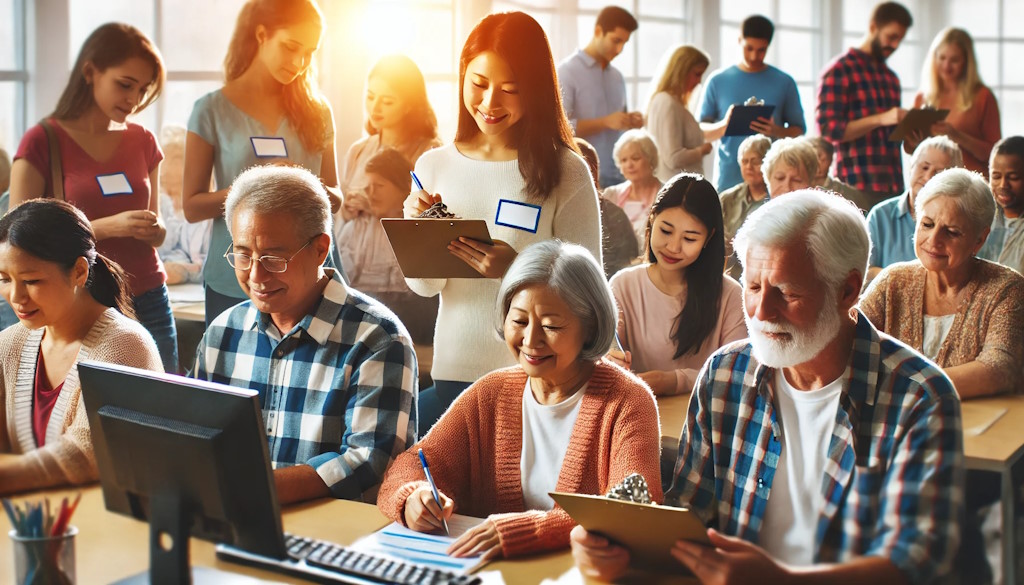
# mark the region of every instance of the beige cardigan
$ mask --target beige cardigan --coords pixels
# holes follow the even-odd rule
[[[1001,372],[1010,379],[1017,390],[1021,390],[1022,365],[1024,361],[1024,277],[1009,268],[984,260],[974,259],[979,265],[972,281],[964,292],[950,331],[940,347],[935,363],[942,367],[953,367],[976,360]],[[918,260],[890,265],[885,268],[871,284],[861,301],[860,309],[878,329],[921,351],[923,345],[924,295],[927,271]]]
[[[0,453],[22,454],[33,485],[40,487],[70,483],[77,484],[95,481],[98,476],[86,414],[80,391],[77,363],[85,359],[163,371],[156,344],[143,326],[111,308],[101,314],[83,341],[74,365],[67,374],[47,426],[45,445],[38,449],[32,426],[32,408],[36,363],[44,329],[29,330],[19,323],[0,331],[0,419],[6,426],[0,434]]]

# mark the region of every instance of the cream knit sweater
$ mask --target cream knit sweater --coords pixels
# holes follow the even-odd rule
[[[0,453],[22,454],[21,462],[34,488],[72,483],[77,484],[95,481],[98,476],[84,403],[81,396],[77,365],[82,360],[92,360],[163,371],[156,344],[142,325],[111,308],[101,314],[83,341],[74,365],[68,373],[47,425],[45,445],[38,449],[32,426],[32,405],[36,363],[44,329],[29,330],[19,323],[0,331],[0,419],[5,425],[4,432],[0,432]]]

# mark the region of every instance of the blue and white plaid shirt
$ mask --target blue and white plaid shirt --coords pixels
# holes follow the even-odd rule
[[[260,312],[247,300],[218,316],[208,328],[198,347],[194,377],[258,391],[274,469],[304,463],[314,468],[336,498],[372,500],[390,461],[415,442],[418,382],[416,358],[409,335],[395,316],[383,305],[346,286],[335,271],[328,269],[329,281],[315,310],[283,336],[267,315]]]
[[[859,311],[855,339],[836,418],[821,486],[825,504],[817,524],[815,563],[841,562],[868,555],[889,559],[914,583],[926,583],[949,571],[959,546],[963,507],[964,463],[959,399],[951,382],[939,368],[901,342],[879,332]],[[782,424],[774,403],[773,371],[753,358],[748,340],[723,347],[708,360],[698,379],[682,432],[672,486],[666,494],[666,502],[691,508],[708,524],[715,523],[719,531],[757,544],[781,451]]]

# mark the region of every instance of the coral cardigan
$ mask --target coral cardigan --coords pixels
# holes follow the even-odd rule
[[[409,495],[426,482],[416,451],[422,447],[439,490],[454,500],[456,513],[488,518],[495,524],[505,558],[569,546],[569,532],[575,524],[570,516],[557,506],[551,511],[525,510],[520,469],[522,446],[522,402],[527,375],[519,366],[491,372],[468,388],[421,441],[399,456],[386,474],[378,496],[378,506],[387,517],[404,524],[404,505]],[[650,390],[634,375],[604,360],[597,364],[586,389],[556,485],[556,491],[601,495],[632,472],[640,473],[647,479],[653,499],[660,503],[663,499],[660,477],[660,436],[657,406]]]

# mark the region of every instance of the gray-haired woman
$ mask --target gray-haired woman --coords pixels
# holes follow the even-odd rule
[[[936,362],[952,380],[961,398],[966,399],[1019,389],[1024,359],[1024,277],[1009,268],[977,258],[976,254],[985,242],[995,210],[995,203],[986,181],[980,174],[954,167],[939,173],[924,186],[916,197],[916,228],[914,237],[917,260],[893,264],[884,269],[872,283],[861,303],[862,311],[876,327],[910,345]]]
[[[601,358],[614,341],[617,314],[612,294],[597,260],[582,246],[551,240],[531,245],[518,255],[502,280],[497,303],[498,328],[518,365],[489,373],[464,391],[425,437],[396,459],[384,478],[378,497],[378,507],[390,518],[418,531],[435,531],[455,511],[488,519],[458,539],[448,551],[455,556],[513,556],[568,547],[573,520],[548,497],[550,491],[602,494],[633,471],[646,477],[654,501],[661,501],[658,414],[652,393],[638,378]],[[440,507],[435,501],[416,452],[422,448],[441,497]]]
[[[662,187],[662,183],[655,175],[659,160],[659,154],[652,136],[645,129],[632,129],[622,134],[613,147],[613,158],[616,165],[626,180],[619,184],[606,187],[601,195],[624,210],[632,225],[637,237],[638,245],[642,247],[648,214],[655,198]]]

